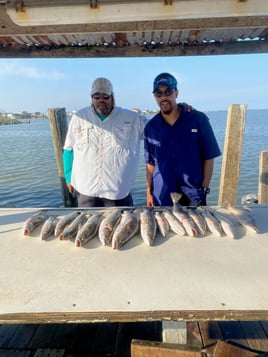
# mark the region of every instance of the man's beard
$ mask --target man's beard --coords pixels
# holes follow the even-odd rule
[[[163,109],[162,112],[164,114],[165,114],[169,115],[172,111],[171,109],[167,110],[164,111]]]

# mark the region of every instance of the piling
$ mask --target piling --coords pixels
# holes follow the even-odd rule
[[[229,201],[232,205],[236,204],[237,195],[239,178],[240,170],[240,165],[244,134],[245,122],[247,109],[247,105],[231,104],[228,108],[225,138],[221,172],[219,192],[218,204],[222,205],[224,201]]]
[[[57,166],[61,185],[61,189],[62,193],[63,203],[65,207],[75,207],[77,203],[75,198],[69,192],[66,183],[64,175],[62,154],[63,150],[64,143],[68,128],[68,123],[67,116],[65,108],[53,108],[48,110],[48,114],[50,126],[56,158]]]
[[[259,166],[259,174],[258,193],[258,203],[263,204],[268,204],[268,151],[261,151],[260,153]]]

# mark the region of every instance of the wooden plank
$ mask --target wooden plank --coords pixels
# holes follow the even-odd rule
[[[10,340],[6,347],[8,348],[25,349],[28,347],[29,343],[37,329],[37,325],[35,324],[20,324],[17,329],[16,329],[14,334]]]
[[[240,325],[239,321],[221,321],[219,322],[222,333],[224,340],[228,340],[236,342],[245,346],[249,346],[248,345],[244,330],[243,330],[241,325]]]
[[[0,356],[3,357],[32,357],[32,351],[26,350],[16,350],[12,349],[8,350],[4,349],[0,349]]]
[[[229,343],[227,343],[224,341],[218,341],[215,348],[213,355],[213,357],[255,357],[258,355],[254,352],[252,352],[237,346],[235,346]]]
[[[38,349],[33,356],[34,357],[63,357],[65,353],[65,350],[63,349],[52,349],[46,348],[48,349]]]
[[[118,328],[118,332],[116,340],[115,349],[115,353],[114,351],[115,356],[122,356],[127,350],[130,354],[131,342],[133,339],[161,341],[161,322],[137,322],[133,323],[129,322],[127,323],[119,323]]]
[[[201,349],[203,345],[200,331],[199,325],[197,321],[190,321],[186,323],[187,337],[187,344],[190,345],[198,347]]]
[[[16,324],[15,325],[11,324],[2,324],[4,325],[0,325],[0,348],[6,348],[10,345],[9,344],[17,330],[20,328],[20,325]]]
[[[218,340],[222,340],[224,339],[220,328],[219,322],[215,321],[199,321],[198,323],[203,346],[204,350],[208,353],[213,354],[214,349],[216,344]]]
[[[35,333],[30,341],[29,346],[30,349],[45,348],[54,346],[52,344],[54,337],[55,334],[57,330],[58,326],[57,324],[38,324]]]
[[[266,320],[263,320],[259,321],[262,327],[263,328],[266,335],[268,338],[268,321]]]
[[[197,347],[187,345],[173,344],[164,343],[152,341],[136,340],[131,341],[131,357],[151,357],[155,356],[160,357],[200,357],[201,355],[200,349]]]
[[[268,343],[267,336],[261,324],[257,321],[240,321],[240,325],[241,325],[244,331],[246,339],[247,339],[248,346],[252,349],[258,351],[268,351]]]
[[[232,205],[236,204],[237,192],[240,170],[240,164],[244,134],[245,122],[247,106],[243,105],[233,104],[228,107],[227,121],[222,163],[220,182],[218,205],[222,205],[225,200],[228,200]]]
[[[258,202],[259,204],[263,204],[268,203],[268,151],[261,151],[260,155],[259,166],[259,176],[258,195]]]

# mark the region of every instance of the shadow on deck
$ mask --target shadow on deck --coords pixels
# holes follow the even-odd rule
[[[143,322],[139,323],[97,323],[53,324],[4,324],[0,325],[0,357],[72,357],[76,356],[80,357],[130,357],[130,347],[132,339],[137,339],[153,341],[161,341],[162,326],[160,322]],[[213,356],[213,351],[218,340],[227,341],[237,346],[242,346],[246,349],[254,352],[259,356],[268,356],[265,352],[268,352],[268,321],[229,321],[219,322],[212,321],[208,322],[187,322],[187,344],[199,347],[203,356]]]

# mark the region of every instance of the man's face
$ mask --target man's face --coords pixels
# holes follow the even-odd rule
[[[111,111],[113,107],[113,104],[112,95],[108,95],[103,93],[96,93],[92,95],[92,104],[97,112],[102,115],[108,115]]]
[[[166,114],[170,114],[176,105],[176,99],[178,95],[178,91],[165,86],[162,86],[157,88],[154,92],[154,96],[159,106],[162,113]]]

